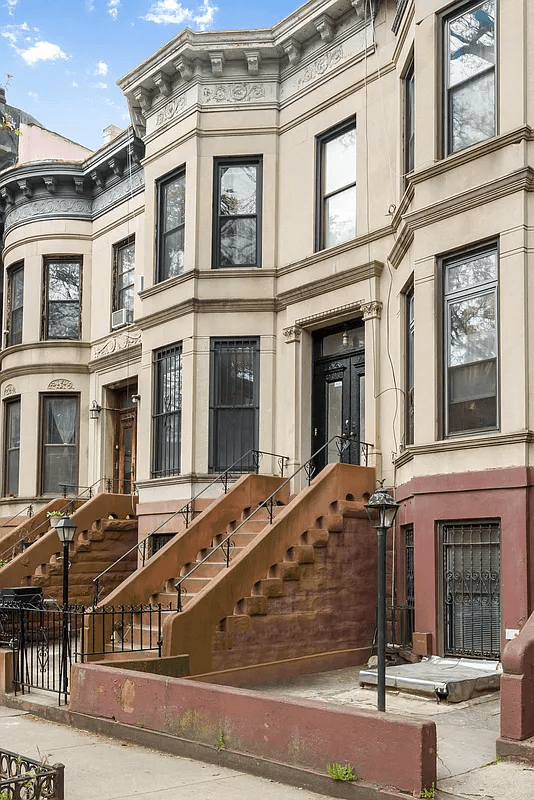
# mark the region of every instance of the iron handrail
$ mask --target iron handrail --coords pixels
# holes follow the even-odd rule
[[[72,512],[72,510],[75,502],[81,499],[84,492],[88,490],[91,492],[97,484],[106,479],[107,478],[99,478],[89,487],[84,487],[84,491],[75,497],[71,499],[59,510],[61,514],[69,513],[69,507]],[[22,535],[12,546],[2,553],[0,555],[0,560],[3,560],[6,555],[12,552],[14,557],[15,548],[23,542],[25,543],[24,549],[31,546],[35,540],[27,541]],[[30,531],[30,535],[33,537],[40,529],[47,525],[50,527],[49,519],[47,518],[40,523],[36,528]],[[91,499],[91,493],[88,499]],[[63,486],[65,484],[59,484]]]
[[[272,524],[274,515],[275,496],[295,478],[301,471],[305,471],[309,486],[317,468],[316,463],[318,455],[335,441],[339,457],[354,444],[358,444],[360,451],[360,455],[364,454],[365,464],[367,466],[369,454],[369,450],[373,445],[345,436],[334,436],[321,447],[264,501],[257,506],[247,517],[206,555],[198,562],[183,576],[176,582],[175,587],[177,594],[177,611],[182,612],[182,595],[186,593],[183,583],[218,550],[222,549],[226,560],[226,567],[229,567],[231,549],[233,545],[232,538],[245,524],[251,520],[260,509],[266,508],[269,515],[269,523]]]
[[[217,476],[181,508],[174,512],[156,528],[122,555],[111,565],[93,579],[95,587],[93,606],[97,606],[98,600],[100,579],[103,577],[119,563],[137,549],[139,552],[142,546],[142,567],[146,563],[146,542],[163,527],[175,518],[178,514],[182,514],[187,529],[194,513],[194,503],[200,496],[220,480],[224,487],[224,491],[226,495],[233,470],[239,463],[252,454],[255,471],[259,469],[259,462],[264,454],[278,459],[278,464],[282,477],[286,465],[289,460],[287,456],[251,449],[234,462],[231,466]]]
[[[4,527],[8,526],[11,522],[26,511],[29,511],[28,516],[30,519],[33,515],[33,505],[29,504],[14,515],[4,522],[2,524],[0,527]]]

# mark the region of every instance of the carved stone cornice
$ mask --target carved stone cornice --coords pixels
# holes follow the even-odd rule
[[[327,43],[332,41],[335,35],[335,24],[331,18],[326,14],[323,14],[314,20],[314,24],[321,37],[322,41]]]
[[[302,47],[299,41],[298,41],[293,37],[291,37],[285,41],[281,44],[283,51],[287,54],[291,66],[295,66],[299,64],[301,60],[302,56]]]
[[[377,300],[376,300],[361,304],[361,309],[363,313],[363,320],[368,321],[374,319],[380,319],[383,304]]]
[[[357,314],[361,313],[362,301],[357,301],[352,303],[337,307],[328,309],[313,315],[297,319],[295,325],[301,329],[310,328],[312,329],[321,326],[326,322],[349,318]]]
[[[114,157],[108,160],[108,165],[113,172],[116,177],[120,178],[123,176],[124,168],[124,160]]]
[[[151,92],[142,86],[136,88],[133,94],[136,100],[140,106],[145,115],[150,109],[152,104],[152,99]]]
[[[159,71],[152,76],[152,80],[153,80],[159,92],[162,97],[167,97],[171,94],[172,88],[172,83],[170,78],[166,74],[161,71]]]
[[[2,381],[8,380],[10,381],[15,378],[26,377],[33,375],[52,375],[59,372],[65,372],[65,362],[57,363],[44,364],[36,363],[16,366],[2,370],[1,377]],[[79,364],[73,363],[68,366],[68,373],[73,374],[88,374],[89,370],[87,364]]]
[[[33,194],[33,186],[29,179],[24,179],[19,181],[18,180],[18,184],[22,193],[26,198],[30,199]]]
[[[209,55],[213,75],[220,77],[223,75],[224,64],[225,60],[225,56],[223,51],[216,52],[210,52]]]
[[[190,81],[193,76],[193,70],[192,63],[185,57],[181,56],[173,62],[176,70],[184,81]]]
[[[294,325],[283,329],[283,336],[284,334],[286,344],[295,343],[293,342],[300,343],[301,340],[302,328],[298,326]]]
[[[54,176],[44,176],[43,179],[47,190],[49,194],[55,194],[57,189],[58,183],[58,179]]]
[[[103,189],[105,186],[105,180],[104,175],[100,172],[96,170],[91,173],[91,178],[98,189]]]
[[[260,52],[257,50],[246,50],[244,54],[246,59],[248,73],[253,76],[259,74],[260,58]]]

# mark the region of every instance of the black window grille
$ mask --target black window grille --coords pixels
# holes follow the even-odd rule
[[[501,530],[499,521],[489,522],[474,522],[443,525],[442,530],[444,603],[445,607],[445,655],[500,659],[501,638],[500,579],[501,575],[500,554]]]
[[[250,338],[246,339],[211,339],[210,418],[210,471],[221,473],[250,450],[258,448],[259,380],[259,338]],[[255,468],[252,455],[241,463],[237,471],[249,472]]]
[[[153,363],[154,367],[153,431],[153,455],[152,478],[171,476],[180,473],[181,419],[182,393],[182,346],[180,342],[171,346],[155,351]]]

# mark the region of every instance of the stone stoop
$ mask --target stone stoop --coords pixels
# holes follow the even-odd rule
[[[94,595],[94,576],[113,564],[116,560],[137,543],[137,519],[133,514],[125,519],[116,519],[112,515],[107,519],[96,519],[89,529],[78,531],[74,542],[69,548],[69,604],[88,606],[93,605]],[[44,598],[53,598],[60,604],[62,596],[63,555],[61,548],[44,563],[39,565],[32,574],[24,576],[20,585],[30,585],[43,587]],[[101,584],[101,594],[110,592],[137,568],[137,554],[135,550],[125,558],[109,573]],[[53,528],[47,532],[52,536],[56,535]]]
[[[222,670],[334,650],[338,647],[371,647],[375,622],[376,588],[376,536],[371,530],[361,503],[349,501],[335,503],[335,511],[317,519],[314,526],[302,532],[292,548],[288,549],[284,560],[267,568],[265,578],[255,582],[250,595],[236,603],[233,615],[222,619],[213,634],[212,645],[213,671]],[[359,553],[355,552],[354,540],[357,529],[361,529]]]

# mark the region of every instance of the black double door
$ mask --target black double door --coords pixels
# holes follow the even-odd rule
[[[334,327],[314,334],[313,348],[314,354],[312,408],[312,453],[316,452],[324,445],[328,444],[316,458],[316,469],[321,469],[328,463],[339,461],[352,464],[360,464],[360,443],[365,437],[365,397],[364,328],[363,323]],[[335,437],[343,438],[331,441]]]

